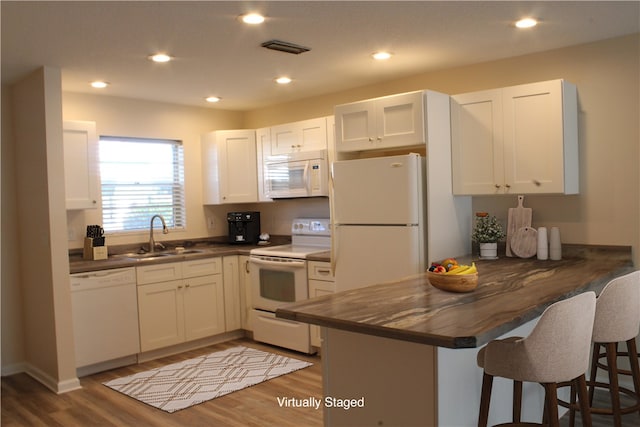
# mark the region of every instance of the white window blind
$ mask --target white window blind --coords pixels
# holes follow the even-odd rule
[[[148,230],[151,217],[156,214],[162,215],[165,219],[168,227],[176,229],[184,228],[186,219],[185,209],[184,168],[183,148],[181,141],[116,137],[103,137],[99,141],[99,150],[102,202],[103,229],[108,232],[123,232]]]

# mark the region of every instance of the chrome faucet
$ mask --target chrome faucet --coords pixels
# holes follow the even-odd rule
[[[161,220],[163,229],[163,234],[168,234],[169,231],[166,225],[166,224],[165,220],[162,215],[157,214],[151,217],[150,226],[149,252],[155,252],[155,246],[156,244],[154,240],[153,231],[153,226],[154,220],[155,218],[159,218]]]

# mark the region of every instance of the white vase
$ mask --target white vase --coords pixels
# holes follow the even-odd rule
[[[562,259],[562,250],[561,243],[560,232],[558,227],[551,227],[549,235],[549,258],[552,260],[558,260]]]
[[[539,227],[537,237],[537,259],[542,260],[547,260],[548,258],[549,247],[548,242],[548,235],[546,227]]]
[[[484,259],[497,259],[497,244],[498,243],[495,242],[491,243],[481,243],[479,244],[480,250],[480,257]]]

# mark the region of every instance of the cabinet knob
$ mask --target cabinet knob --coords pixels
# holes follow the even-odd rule
[[[373,137],[369,137],[369,142],[373,142],[374,140],[374,138]]]
[[[377,139],[379,141],[383,140],[382,139],[382,137],[378,136]]]
[[[190,287],[190,284],[186,284],[185,287],[188,288]]]
[[[497,189],[501,188],[501,185],[499,184],[495,184],[495,188]]]
[[[178,289],[182,289],[183,286],[182,285],[178,285],[177,289],[178,287]]]
[[[541,182],[535,179],[532,180],[532,181],[534,185],[539,187],[540,185],[541,187]]]
[[[511,188],[511,185],[510,184],[506,184],[505,186],[507,189]]]
[[[97,201],[96,200],[92,200],[92,204],[97,204]]]

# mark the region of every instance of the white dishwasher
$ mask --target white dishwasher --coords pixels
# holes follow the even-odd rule
[[[71,274],[71,285],[73,320],[75,343],[76,366],[80,368],[135,355],[140,352],[137,296],[135,267]]]

